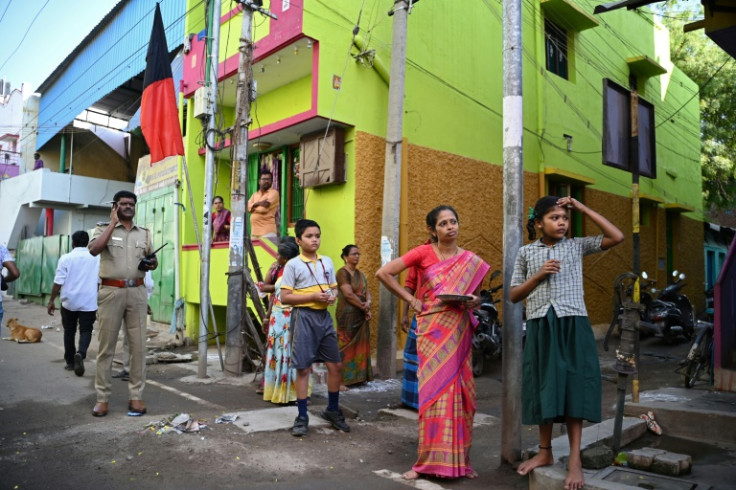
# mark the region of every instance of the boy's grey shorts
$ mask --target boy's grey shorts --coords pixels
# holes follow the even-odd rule
[[[330,362],[339,363],[341,360],[336,333],[331,316],[327,310],[318,310],[306,307],[294,307],[291,312],[290,327],[292,338],[291,367],[298,369],[307,369],[315,362]]]

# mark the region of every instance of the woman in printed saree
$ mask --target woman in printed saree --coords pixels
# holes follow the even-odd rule
[[[231,220],[231,212],[224,207],[224,202],[222,196],[215,196],[213,199],[212,226],[212,242],[218,242],[229,241],[230,226]]]
[[[263,400],[278,404],[284,404],[296,401],[296,370],[290,366],[291,338],[289,329],[291,310],[291,306],[282,304],[280,300],[280,290],[283,267],[287,261],[299,255],[299,249],[295,242],[285,237],[278,246],[278,266],[276,272],[275,288],[271,298],[269,312],[269,319],[266,332],[266,361],[264,371]]]
[[[418,410],[418,382],[417,378],[418,362],[416,335],[417,320],[414,314],[409,315],[409,303],[402,302],[401,328],[407,335],[403,353],[403,370],[401,400],[402,404],[407,408]],[[404,288],[413,298],[415,293],[417,276],[415,268],[409,268],[404,283]]]
[[[490,266],[473,253],[458,247],[459,218],[453,207],[442,205],[429,212],[426,221],[433,243],[420,246],[383,266],[376,274],[380,281],[394,294],[410,304],[417,316],[417,336],[419,399],[419,431],[418,458],[412,469],[404,474],[404,479],[417,479],[421,474],[450,478],[476,478],[477,474],[470,465],[469,456],[476,403],[471,361],[472,330],[477,322],[471,310],[480,304],[478,294],[482,281]],[[414,297],[397,282],[395,276],[408,267],[416,267],[418,276],[417,289]]]
[[[371,298],[365,275],[357,268],[360,257],[358,246],[350,244],[343,248],[341,256],[346,265],[337,271],[338,293],[336,313],[338,342],[340,351],[342,357],[343,375],[341,390],[346,391],[348,386],[373,380],[371,361],[370,331],[369,324],[371,317]]]

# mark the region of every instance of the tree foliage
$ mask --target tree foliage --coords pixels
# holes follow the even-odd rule
[[[733,209],[736,205],[736,130],[736,61],[706,36],[703,29],[685,33],[682,26],[703,17],[703,7],[695,2],[678,0],[659,4],[658,12],[661,16],[663,24],[669,28],[672,62],[700,86],[701,132],[701,161],[703,181],[703,191],[706,209]]]

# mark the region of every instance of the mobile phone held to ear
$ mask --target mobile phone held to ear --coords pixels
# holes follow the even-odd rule
[[[169,243],[166,243],[160,247],[153,252],[142,259],[140,261],[138,265],[138,270],[145,271],[149,270],[148,268],[154,264],[154,260],[156,253],[163,249]]]

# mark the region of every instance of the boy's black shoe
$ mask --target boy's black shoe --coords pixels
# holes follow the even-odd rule
[[[83,364],[83,359],[80,353],[76,353],[74,357],[74,371],[77,376],[83,376],[85,371],[84,362]]]
[[[294,422],[292,429],[292,435],[296,437],[300,437],[306,435],[308,431],[308,421],[309,423],[308,417],[302,416],[297,416]]]
[[[128,371],[123,369],[124,370],[119,371],[119,372],[112,375],[112,378],[117,378],[122,380],[123,381],[129,381],[129,373]]]
[[[345,421],[345,418],[341,410],[335,411],[328,410],[320,411],[320,416],[324,419],[330,422],[333,427],[344,432],[350,432],[350,428]]]

